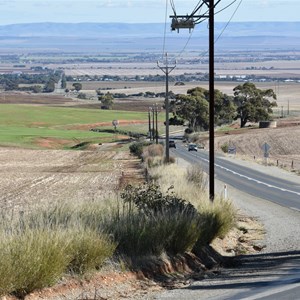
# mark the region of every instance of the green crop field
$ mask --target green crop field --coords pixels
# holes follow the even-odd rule
[[[111,124],[112,120],[124,120],[129,122],[133,120],[138,121],[143,121],[147,120],[147,113],[142,113],[102,110],[59,107],[36,106],[28,105],[1,104],[0,109],[0,146],[11,146],[31,148],[42,148],[43,146],[37,141],[48,139],[56,140],[58,147],[69,147],[82,142],[106,142],[115,140],[115,135],[104,133],[97,133],[89,131],[89,127],[84,125],[95,124],[95,126],[100,123],[108,123],[105,125]]]

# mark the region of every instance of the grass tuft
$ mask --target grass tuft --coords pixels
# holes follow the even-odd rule
[[[64,234],[58,231],[38,230],[26,230],[23,232],[1,237],[0,258],[0,295],[12,293],[19,297],[23,297],[27,294],[35,290],[52,285],[60,279],[70,262],[71,258],[68,254],[67,249],[67,245]]]

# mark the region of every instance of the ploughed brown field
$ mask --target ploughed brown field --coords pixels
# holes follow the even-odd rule
[[[104,144],[96,146],[99,148],[88,151],[41,150],[39,150],[0,148],[0,188],[1,192],[0,201],[0,205],[1,209],[12,209],[16,211],[29,209],[35,205],[57,201],[79,201],[108,198],[111,193],[113,197],[115,192],[127,182],[141,178],[139,162],[124,151],[117,151],[119,145],[113,144]]]

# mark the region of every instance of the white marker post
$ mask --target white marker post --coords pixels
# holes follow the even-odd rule
[[[227,200],[228,196],[227,186],[225,183],[224,188],[224,199]]]

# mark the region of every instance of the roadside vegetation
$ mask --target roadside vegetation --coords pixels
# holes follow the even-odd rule
[[[134,186],[129,185],[117,195],[103,201],[94,200],[78,202],[52,203],[46,206],[35,207],[24,211],[19,214],[6,212],[1,215],[0,228],[0,295],[13,294],[20,298],[35,290],[55,284],[63,277],[74,276],[84,278],[100,270],[107,261],[123,261],[128,268],[140,268],[135,262],[139,259],[146,260],[150,257],[158,257],[162,255],[175,256],[190,252],[196,253],[200,249],[209,245],[215,238],[224,236],[235,225],[235,211],[230,202],[218,198],[213,204],[208,201],[206,189],[206,179],[201,169],[194,167],[187,171],[172,164],[164,165],[162,158],[162,145],[151,145],[143,148],[143,160],[147,161],[149,157],[156,158],[160,163],[147,165],[150,179],[148,183]]]

